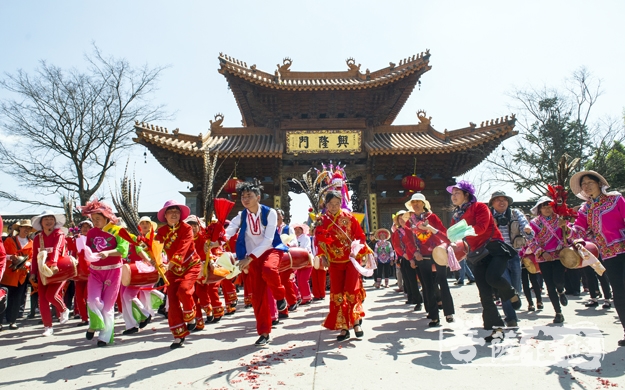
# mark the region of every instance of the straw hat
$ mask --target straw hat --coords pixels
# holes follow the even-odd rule
[[[182,204],[175,200],[168,200],[164,205],[159,211],[157,215],[159,221],[165,223],[167,222],[165,218],[165,213],[168,208],[173,207],[178,207],[182,213],[180,218],[183,222],[190,214],[190,209],[187,205]]]
[[[405,203],[406,208],[411,212],[414,211],[412,207],[411,202],[416,201],[421,201],[424,203],[425,207],[428,211],[431,211],[431,207],[429,201],[427,201],[425,195],[419,192],[413,194],[411,198]]]
[[[391,234],[389,230],[384,228],[380,228],[375,231],[374,236],[376,240],[382,240],[384,239],[380,237],[382,233],[386,234],[386,239],[388,240],[391,236]]]
[[[191,223],[197,224],[200,228],[205,228],[206,226],[203,220],[198,217],[197,216],[192,214],[193,215],[189,215],[186,219],[185,217],[184,222],[188,224]]]
[[[28,219],[24,219],[19,221],[18,222],[13,224],[12,227],[13,230],[17,230],[21,227],[28,227],[32,230],[30,231],[34,230],[34,229],[30,220]]]
[[[611,187],[607,181],[603,176],[596,172],[591,170],[587,170],[585,171],[581,171],[573,175],[570,180],[570,187],[572,192],[579,198],[584,200],[588,200],[589,196],[582,190],[580,182],[584,175],[591,175],[595,176],[601,180],[599,184],[603,193],[605,193],[606,188]]]
[[[54,229],[60,228],[66,224],[66,218],[64,214],[56,214],[49,211],[44,211],[43,213],[32,218],[31,221],[32,226],[35,230],[40,231],[42,230],[41,219],[46,216],[51,216],[55,217],[56,223]]]

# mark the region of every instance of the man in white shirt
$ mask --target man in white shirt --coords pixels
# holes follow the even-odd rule
[[[286,247],[282,244],[277,229],[277,214],[275,210],[259,203],[262,187],[258,183],[242,182],[237,185],[236,190],[245,209],[232,219],[226,231],[227,241],[239,231],[239,236],[236,243],[236,255],[241,269],[248,272],[247,280],[251,281],[252,293],[252,304],[257,324],[257,331],[260,337],[255,344],[259,346],[265,346],[269,341],[269,335],[271,331],[272,321],[267,294],[268,287],[276,300],[278,310],[286,309],[285,289],[280,280],[278,269],[279,262]]]

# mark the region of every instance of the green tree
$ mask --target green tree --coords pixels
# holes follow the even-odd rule
[[[487,158],[487,162],[494,181],[513,184],[515,189],[520,192],[527,191],[536,196],[545,194],[547,184],[557,183],[558,162],[565,153],[572,159],[579,158],[583,161],[593,153],[592,147],[595,129],[590,132],[588,122],[590,113],[601,93],[600,81],[592,77],[585,68],[581,68],[566,82],[564,91],[544,88],[540,90],[533,89],[517,90],[510,95],[517,104],[514,109],[519,110],[517,125],[519,135],[514,139],[515,144],[503,147]]]

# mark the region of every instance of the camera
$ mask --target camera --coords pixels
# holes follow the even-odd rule
[[[495,217],[495,221],[496,220],[498,226],[507,226],[510,222],[509,218],[504,215],[499,215]]]

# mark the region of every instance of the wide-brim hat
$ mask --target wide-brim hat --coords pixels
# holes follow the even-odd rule
[[[465,191],[470,194],[470,198],[475,200],[477,199],[475,195],[475,188],[470,182],[463,180],[461,180],[455,184],[447,187],[446,189],[448,193],[452,193],[454,188],[457,188],[461,190]]]
[[[392,216],[393,222],[396,222],[396,220],[406,213],[408,212],[405,210],[400,210]]]
[[[66,218],[64,214],[56,214],[52,212],[48,211],[44,211],[43,213],[32,218],[31,217],[31,222],[32,226],[35,230],[39,231],[43,230],[41,224],[41,219],[46,216],[51,216],[55,217],[56,223],[54,229],[60,228],[66,224]]]
[[[431,207],[429,202],[423,194],[419,192],[413,194],[411,198],[405,203],[406,208],[410,211],[414,211],[413,210],[411,203],[413,201],[421,201],[424,203],[425,207],[428,211],[431,211]]]
[[[386,234],[386,238],[384,239],[389,239],[391,236],[391,234],[389,230],[384,228],[380,228],[375,231],[374,236],[376,240],[381,240],[383,239],[379,237],[382,233]]]
[[[142,222],[148,222],[151,224],[153,232],[154,230],[155,232],[158,227],[158,225],[156,222],[152,221],[150,217],[148,216],[143,216],[145,217],[141,217],[139,221],[139,225]]]
[[[508,206],[512,205],[514,201],[513,202],[513,198],[507,195],[506,194],[504,191],[495,191],[491,196],[491,197],[488,204],[490,208],[491,205],[492,207],[492,203],[494,199],[500,197],[504,197],[506,198],[508,202]]]
[[[537,201],[535,205],[530,210],[530,211],[532,214],[533,215],[538,215],[538,210],[539,206],[545,203],[551,202],[554,200],[553,199],[547,196],[541,196]]]
[[[17,230],[21,227],[28,227],[32,230],[31,231],[35,229],[33,227],[31,221],[32,220],[26,219],[22,220],[21,220],[13,224],[12,227],[13,230]]]
[[[584,193],[581,187],[580,182],[583,176],[588,175],[592,175],[597,177],[600,181],[600,186],[602,190],[610,186],[606,179],[600,174],[594,171],[590,170],[582,171],[576,173],[572,176],[570,180],[570,184],[571,192],[578,197],[582,199],[586,200],[590,197]]]
[[[309,233],[310,229],[308,225],[303,223],[296,223],[291,225],[291,226],[294,230],[296,228],[300,228],[303,230],[303,234],[305,235],[309,235]]]
[[[175,200],[168,200],[164,205],[159,211],[157,215],[159,221],[165,223],[167,222],[165,218],[165,213],[168,208],[173,207],[178,207],[182,213],[180,218],[183,222],[191,214],[190,209],[187,205],[182,204]]]

